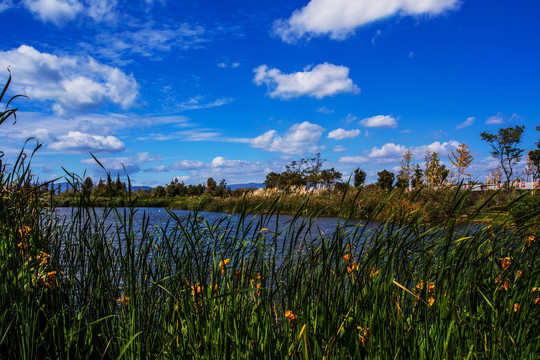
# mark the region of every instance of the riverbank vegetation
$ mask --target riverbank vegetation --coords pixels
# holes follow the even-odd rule
[[[250,196],[244,194],[232,210],[235,214],[210,222],[193,213],[182,219],[170,211],[168,222],[156,225],[145,210],[135,208],[139,201],[129,186],[109,195],[106,208],[96,208],[98,198],[79,190],[73,193],[72,214],[66,219],[55,213],[55,198],[35,185],[31,170],[32,150],[7,163],[0,154],[0,359],[178,359],[252,358],[263,359],[401,359],[535,359],[540,351],[540,278],[539,209],[536,196],[500,200],[500,214],[513,210],[506,205],[526,200],[530,209],[491,225],[470,223],[461,211],[474,201],[475,217],[499,199],[500,193],[477,199],[472,192],[448,191],[440,204],[428,202],[415,209],[395,204],[433,196],[431,192],[404,195],[392,190],[359,188],[341,192],[338,203],[341,220],[332,232],[324,233],[312,226],[312,217],[321,213],[315,200],[324,208],[327,201],[305,194],[286,195],[280,190],[250,205]],[[297,214],[286,227],[278,227],[277,219],[284,201],[290,201]],[[366,220],[358,225],[347,222],[360,201],[372,204],[363,215]],[[444,209],[437,226],[428,225],[430,217]],[[73,188],[83,189],[74,176]],[[2,123],[11,114],[2,113]],[[386,221],[376,222],[382,213]]]

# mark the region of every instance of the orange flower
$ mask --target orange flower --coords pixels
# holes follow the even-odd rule
[[[288,320],[291,328],[292,328],[296,327],[297,323],[297,316],[292,313],[292,311],[288,310],[285,312],[285,316]]]
[[[349,254],[345,254],[343,257],[343,260],[347,261],[348,263],[349,259]]]
[[[219,262],[219,266],[221,269],[221,273],[224,274],[225,274],[227,267],[231,260],[230,259],[226,259]]]
[[[354,270],[358,270],[359,268],[359,266],[357,262],[355,261],[353,261],[350,266],[347,266],[347,270],[349,273],[353,271]]]
[[[118,304],[122,305],[123,306],[127,306],[129,304],[130,298],[126,296],[123,294],[121,294],[120,298],[116,300]]]
[[[370,332],[370,328],[362,328],[361,326],[357,326],[357,330],[358,329],[360,333],[358,335],[358,340],[361,344],[365,346],[367,343],[369,339]]]
[[[191,286],[192,292],[192,294],[194,297],[202,293],[202,288],[199,282],[193,286]]]
[[[434,282],[430,282],[428,286],[428,301],[430,306],[433,305],[433,304],[435,300],[435,286]],[[422,281],[417,285],[416,286],[416,291],[420,293],[424,288],[424,281]]]
[[[539,300],[540,302],[540,298],[537,298],[533,300],[533,304],[535,305],[538,304]],[[532,292],[540,291],[538,287],[534,287],[531,291]]]
[[[516,303],[514,305],[514,312],[517,312],[518,308],[519,310],[519,305],[520,304]]]
[[[500,274],[496,277],[495,282],[497,283],[501,283],[499,287],[500,290],[504,290],[507,291],[508,289],[508,285],[509,285],[508,281],[506,281],[502,282],[502,275]]]
[[[370,273],[370,278],[372,278],[378,276],[379,272],[379,270],[374,271],[376,270],[372,267]]]
[[[29,226],[24,225],[18,230],[21,237],[21,238],[26,237],[26,236],[30,231],[31,230]]]
[[[504,270],[507,270],[508,268],[511,264],[511,259],[508,257],[504,257],[506,258],[500,258],[499,260],[501,261],[501,265]]]
[[[50,255],[42,251],[40,251],[40,255],[37,255],[36,258],[39,262],[40,260],[40,266],[45,266],[46,264],[47,266],[48,260],[50,257]]]
[[[50,289],[52,290],[56,287],[57,283],[56,278],[56,271],[52,271],[47,273],[44,280],[44,284]]]
[[[532,242],[536,241],[535,240],[535,237],[533,236],[529,236],[526,241],[527,245],[530,246]]]

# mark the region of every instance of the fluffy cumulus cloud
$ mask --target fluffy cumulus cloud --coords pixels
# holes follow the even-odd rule
[[[450,152],[459,147],[460,143],[455,140],[451,140],[443,143],[436,141],[428,145],[418,146],[419,147],[414,147],[412,151],[416,158],[423,158],[427,150],[428,151],[440,153],[439,154],[441,158],[446,157]]]
[[[269,96],[273,98],[287,99],[296,98],[303,96],[308,96],[321,99],[327,96],[332,96],[341,93],[349,93],[358,94],[360,90],[349,77],[349,68],[344,66],[339,66],[327,63],[323,63],[311,68],[305,68],[304,71],[288,74],[284,74],[278,69],[274,68],[270,68],[266,65],[262,65],[254,69],[255,74],[254,81],[256,85],[267,85]]]
[[[110,102],[125,109],[133,105],[138,96],[138,84],[132,75],[128,75],[117,68],[102,64],[90,57],[66,56],[58,56],[46,53],[42,53],[30,46],[23,45],[16,49],[8,51],[0,51],[0,67],[4,68],[10,65],[13,74],[18,80],[12,85],[14,91],[18,93],[24,93],[33,99],[53,102],[53,109],[60,114],[66,111],[83,111],[97,108]]]
[[[83,5],[77,0],[23,0],[22,3],[34,16],[45,22],[51,22],[57,25],[61,25],[69,21],[74,19],[77,15],[83,11]]]
[[[379,115],[361,120],[359,124],[366,127],[371,127],[378,128],[376,127],[392,128],[396,128],[397,126],[397,120],[391,115]]]
[[[54,142],[48,147],[52,149],[64,151],[82,152],[111,153],[123,151],[125,148],[124,142],[113,136],[106,136],[94,135],[77,131],[70,131],[68,134],[59,136],[56,142]]]
[[[357,137],[360,133],[360,130],[357,129],[349,130],[348,131],[341,128],[332,131],[328,134],[328,138],[338,140],[349,139]]]
[[[273,32],[286,42],[293,43],[304,37],[320,36],[329,35],[331,39],[341,40],[354,33],[355,29],[363,25],[388,17],[397,15],[404,16],[415,16],[425,14],[434,16],[458,7],[461,0],[311,0],[306,6],[295,11],[290,18],[277,20],[273,26]]]
[[[320,149],[319,143],[324,129],[320,126],[306,121],[302,123],[292,125],[284,136],[280,136],[276,130],[271,130],[251,140],[250,145],[255,148],[259,148],[267,151],[280,152],[284,154],[293,154],[314,153]]]
[[[466,120],[456,126],[456,130],[457,128],[458,130],[473,125],[474,121],[475,121],[475,117],[468,117]]]
[[[380,148],[374,147],[370,152],[368,156],[371,158],[398,158],[402,156],[402,154],[406,151],[406,147],[402,145],[391,143],[386,143]]]
[[[370,151],[366,151],[366,156],[361,155],[357,156],[346,156],[339,159],[340,163],[354,164],[367,163],[378,163],[376,164],[386,163],[399,162],[403,154],[407,149],[407,147],[403,145],[391,143],[386,143],[379,148],[374,146]],[[435,152],[439,153],[440,158],[445,158],[448,154],[459,146],[459,142],[451,139],[450,141],[441,143],[442,142],[437,141],[427,145],[423,145],[410,148],[415,159],[423,159],[427,151]]]

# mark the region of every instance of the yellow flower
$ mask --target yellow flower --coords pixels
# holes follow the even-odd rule
[[[118,304],[122,305],[123,306],[127,306],[130,300],[131,299],[123,294],[121,294],[120,298],[116,300]]]
[[[224,274],[225,274],[227,267],[231,260],[230,259],[226,259],[219,262],[219,266],[221,269],[221,273]]]

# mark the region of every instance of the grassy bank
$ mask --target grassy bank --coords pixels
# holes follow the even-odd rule
[[[351,192],[340,198],[292,197],[245,198],[230,205],[241,217],[236,223],[229,216],[211,223],[197,220],[196,214],[182,220],[171,213],[169,224],[156,228],[147,216],[138,228],[133,220],[138,199],[128,192],[122,201],[125,208],[114,207],[115,199],[109,199],[110,208],[97,212],[95,199],[76,197],[70,221],[58,219],[39,191],[32,187],[28,161],[19,160],[14,166],[0,165],[0,196],[0,358],[20,359],[219,358],[330,358],[528,359],[536,358],[540,350],[540,273],[537,219],[529,216],[516,224],[503,220],[491,226],[472,224],[463,219],[461,210],[478,200],[470,193],[448,193],[448,202],[428,206],[394,193]],[[372,227],[339,225],[332,234],[306,235],[311,219],[297,217],[290,229],[279,229],[270,216],[288,208],[300,215],[324,214],[328,206],[335,206],[342,216],[356,215],[356,205],[363,203],[367,222],[383,217],[387,220]],[[439,227],[425,226],[428,220],[443,213],[446,218]],[[265,214],[256,218],[246,217],[249,208]],[[477,213],[487,208],[477,204]]]
[[[420,212],[426,222],[439,223],[447,221],[449,217],[456,213],[454,207],[459,203],[459,221],[464,219],[488,222],[503,222],[511,215],[508,211],[523,200],[531,197],[529,193],[514,191],[510,192],[498,191],[474,192],[462,190],[458,187],[435,190],[426,187],[408,192],[396,188],[390,191],[384,190],[371,184],[365,187],[325,190],[307,191],[303,188],[283,191],[272,189],[252,189],[236,192],[231,196],[214,197],[210,195],[177,197],[153,197],[144,192],[130,194],[130,204],[139,207],[156,207],[180,210],[220,212],[232,213],[242,208],[250,212],[263,214],[274,209],[287,214],[296,214],[301,203],[303,216],[348,217],[359,219],[375,218],[383,222],[398,214]],[[73,191],[68,195],[62,194],[53,197],[54,206],[71,207],[78,205],[81,194]],[[89,196],[87,200],[93,207],[106,207],[111,205],[111,198],[106,196]],[[115,205],[121,207],[128,205],[124,196],[114,198]]]

